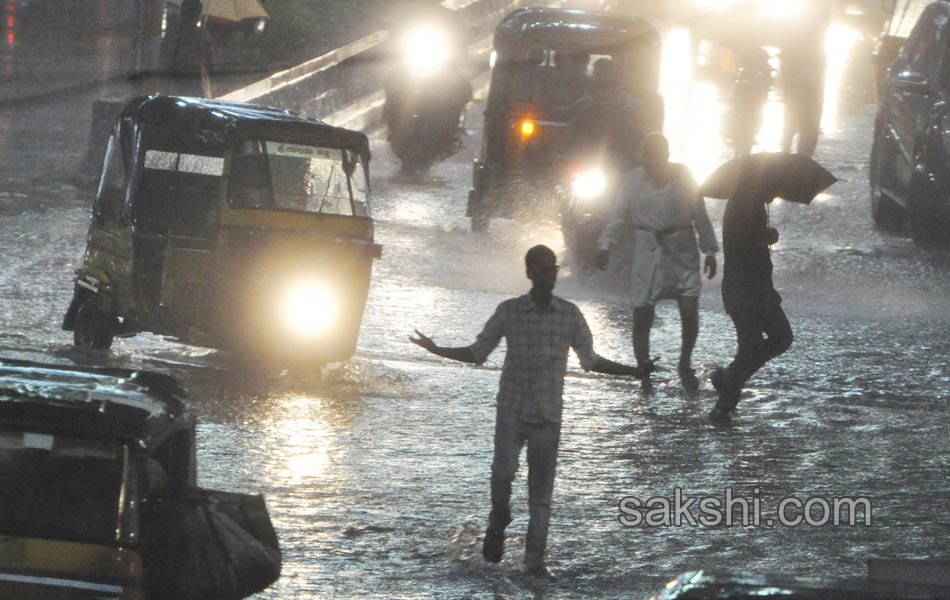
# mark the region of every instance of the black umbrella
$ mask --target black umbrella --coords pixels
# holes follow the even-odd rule
[[[808,156],[800,154],[776,153],[758,153],[734,159],[718,167],[706,180],[699,191],[706,197],[726,199],[742,196],[765,202],[777,198],[808,205],[817,195],[837,181],[836,177]]]

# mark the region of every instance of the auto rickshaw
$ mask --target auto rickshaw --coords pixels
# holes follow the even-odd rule
[[[195,419],[185,406],[185,394],[173,379],[156,373],[124,369],[69,367],[0,358],[0,519],[0,597],[23,600],[56,598],[134,600],[177,598],[183,600],[243,598],[264,589],[280,576],[281,556],[277,538],[262,496],[203,490],[196,486]]]
[[[348,359],[354,352],[370,283],[372,260],[381,256],[381,247],[375,243],[369,191],[369,145],[365,135],[269,107],[202,99],[157,96],[134,99],[125,107],[110,137],[92,216],[82,268],[77,271],[74,295],[63,322],[78,348],[109,349],[114,338],[148,331],[194,344],[287,361],[317,364]]]
[[[588,137],[594,130],[578,126],[579,120],[603,95],[593,86],[596,65],[608,64],[614,76],[609,94],[636,108],[628,124],[639,133],[626,136],[625,142],[636,148],[640,135],[662,129],[663,105],[658,93],[660,54],[660,37],[652,25],[638,17],[551,8],[520,8],[508,14],[497,27],[494,38],[493,67],[486,109],[483,142],[480,157],[475,161],[467,211],[473,231],[485,230],[494,216],[525,220],[556,219],[564,208],[564,201],[553,191],[571,178],[592,152],[577,152],[578,129]],[[603,118],[604,129],[617,129]],[[604,158],[609,162],[619,158],[615,154]]]

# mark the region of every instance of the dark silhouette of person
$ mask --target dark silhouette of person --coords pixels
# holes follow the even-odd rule
[[[524,561],[527,573],[542,575],[547,573],[544,560],[561,424],[563,386],[569,349],[573,348],[585,370],[608,374],[641,376],[638,368],[607,360],[594,352],[591,332],[581,311],[573,304],[552,294],[559,269],[554,252],[545,245],[531,247],[525,256],[526,272],[533,285],[528,294],[501,302],[473,345],[465,347],[442,347],[418,331],[410,340],[433,354],[466,363],[482,364],[504,336],[507,349],[498,395],[491,480],[491,510],[483,544],[483,555],[487,562],[500,562],[504,547],[504,531],[511,520],[510,497],[521,448],[527,444],[529,521],[525,545]]]
[[[718,400],[710,416],[714,420],[725,420],[735,408],[739,400],[742,388],[750,377],[767,362],[785,352],[792,345],[793,335],[791,327],[781,305],[782,299],[774,287],[772,275],[773,269],[769,246],[777,242],[779,237],[777,229],[769,227],[766,207],[775,197],[765,197],[753,191],[756,187],[746,178],[745,185],[740,181],[736,194],[728,200],[723,217],[722,236],[724,255],[722,295],[725,310],[735,325],[738,347],[733,361],[725,368],[716,368],[710,378],[718,393]]]
[[[825,0],[798,0],[804,3],[801,17],[790,24],[790,34],[793,41],[783,45],[780,55],[781,76],[784,94],[784,124],[782,140],[782,151],[791,153],[794,137],[798,135],[797,152],[811,157],[816,149],[820,133],[820,124],[823,111],[826,62],[824,51],[825,36],[830,19],[830,3]]]
[[[569,134],[569,149],[574,157],[602,156],[621,165],[622,173],[634,167],[639,151],[640,140],[645,133],[639,100],[624,89],[620,71],[616,63],[610,58],[600,58],[594,62],[592,77],[590,81],[590,95],[578,101],[572,108],[574,115]]]

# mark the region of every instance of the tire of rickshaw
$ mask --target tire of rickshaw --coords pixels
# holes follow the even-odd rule
[[[73,333],[74,345],[78,348],[96,350],[107,350],[111,347],[115,331],[115,318],[111,315],[100,310],[97,305],[97,297],[90,296],[82,302],[77,312]]]

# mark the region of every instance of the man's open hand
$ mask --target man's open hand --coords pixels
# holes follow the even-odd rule
[[[704,272],[708,280],[709,279],[713,279],[717,272],[717,263],[715,255],[711,254],[705,255],[704,268]]]
[[[430,352],[432,352],[436,345],[432,339],[417,330],[415,330],[416,337],[410,336],[409,340],[414,343]]]

